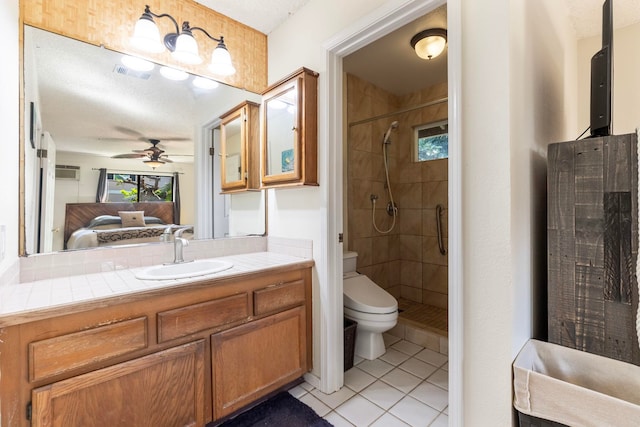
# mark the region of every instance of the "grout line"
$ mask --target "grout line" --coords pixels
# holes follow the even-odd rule
[[[330,410],[323,418],[325,418],[333,412],[338,415],[349,423],[353,424],[351,420],[339,413],[337,409],[359,395],[368,402],[381,409],[383,412],[380,416],[373,420],[371,424],[375,423],[381,418],[387,414],[396,417],[389,411],[393,408],[401,401],[408,396],[419,387],[423,384],[427,382],[441,390],[448,393],[448,390],[427,380],[440,371],[445,372],[448,376],[448,372],[441,368],[448,362],[448,354],[447,360],[439,366],[423,361],[415,357],[420,351],[412,355],[408,355],[409,357],[406,361],[413,359],[437,368],[435,371],[423,379],[397,365],[390,364],[393,370],[398,368],[405,373],[414,377],[419,380],[418,384],[406,393],[393,385],[386,382],[380,379],[391,371],[385,373],[380,376],[373,375],[366,371],[359,368],[362,372],[375,378],[375,381],[368,385],[358,392],[346,384],[343,386],[355,394],[335,407]],[[381,381],[393,389],[402,393],[402,398],[388,408],[390,409],[385,409],[362,394],[361,393],[377,381]],[[438,414],[432,421],[429,426],[433,425],[438,418],[446,411],[449,405],[440,410],[418,399],[415,400],[426,406],[438,412]],[[308,390],[303,388],[305,391],[298,399],[312,392],[315,388]],[[353,363],[355,367],[365,361],[365,358],[357,363]],[[314,395],[311,394],[328,407],[329,405]],[[381,359],[384,363],[390,363]],[[402,338],[396,342],[403,341]],[[420,346],[423,350],[426,347]],[[402,422],[406,422],[401,419]]]

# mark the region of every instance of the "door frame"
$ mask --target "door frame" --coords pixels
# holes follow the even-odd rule
[[[323,246],[326,250],[327,262],[327,277],[339,286],[329,287],[328,302],[330,306],[342,306],[342,245],[336,237],[342,230],[343,200],[343,147],[346,131],[343,108],[344,94],[342,58],[442,5],[447,3],[448,37],[448,105],[449,139],[448,195],[449,249],[448,277],[449,355],[449,425],[463,425],[463,304],[462,213],[461,104],[461,50],[461,0],[393,0],[386,3],[323,43],[325,54],[326,75],[321,86],[325,103],[320,106],[321,124],[327,131],[326,141],[336,141],[321,145],[321,159],[326,159],[320,166],[328,184],[321,187],[326,204],[326,232],[323,236]],[[334,366],[342,347],[339,343],[328,343],[329,339],[324,339],[321,364],[322,368],[321,389],[336,390],[343,384],[343,373],[335,369],[325,369]],[[327,338],[334,332],[335,340],[342,340],[342,317],[326,307],[328,318],[339,324],[327,323],[328,329],[323,335]]]

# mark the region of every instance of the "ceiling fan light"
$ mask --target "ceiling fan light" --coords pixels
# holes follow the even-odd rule
[[[172,57],[178,61],[188,64],[198,64],[202,63],[202,58],[199,56],[197,43],[190,31],[183,31],[178,37],[176,41],[175,49],[172,53]]]
[[[170,80],[177,81],[181,81],[186,80],[189,76],[189,74],[183,71],[173,68],[164,66],[160,68],[160,72],[162,76]]]
[[[160,160],[155,160],[151,159],[149,160],[144,160],[143,162],[148,166],[155,170],[156,168],[161,166],[165,164],[165,162]]]
[[[161,43],[159,30],[150,14],[144,13],[136,23],[134,29],[134,33],[130,40],[131,45],[136,48],[147,52],[158,53],[164,51],[164,45]]]
[[[430,60],[435,58],[441,54],[444,50],[446,45],[446,30],[442,29],[428,29],[417,34],[412,38],[410,44],[414,48],[416,53],[420,58]]]
[[[224,76],[229,76],[235,74],[236,70],[232,63],[230,55],[223,42],[219,42],[217,47],[214,50],[212,54],[211,61],[208,67],[211,72],[217,75]]]

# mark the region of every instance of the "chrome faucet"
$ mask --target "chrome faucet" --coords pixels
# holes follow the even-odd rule
[[[171,240],[172,229],[174,225],[173,224],[169,224],[164,230],[160,237],[160,241],[163,242],[170,242]]]
[[[183,254],[183,250],[184,246],[188,246],[189,242],[188,240],[182,237],[182,233],[189,230],[193,231],[193,226],[188,226],[186,227],[182,227],[175,231],[174,236],[174,264],[180,263],[184,263]]]

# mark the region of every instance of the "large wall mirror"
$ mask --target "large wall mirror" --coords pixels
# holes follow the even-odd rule
[[[69,204],[95,203],[101,170],[105,168],[107,177],[106,202],[151,202],[155,200],[172,200],[177,176],[180,199],[180,225],[196,225],[194,236],[202,238],[232,237],[242,235],[258,235],[266,233],[266,210],[264,192],[220,196],[219,141],[219,117],[244,100],[260,102],[260,95],[188,74],[182,76],[184,80],[171,80],[175,71],[152,63],[153,69],[141,69],[133,64],[122,62],[122,54],[25,25],[24,30],[24,164],[22,170],[24,177],[25,203],[23,255],[68,250],[64,232],[66,211]],[[211,181],[205,194],[198,194],[202,179]]]

